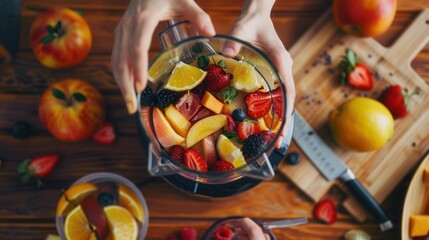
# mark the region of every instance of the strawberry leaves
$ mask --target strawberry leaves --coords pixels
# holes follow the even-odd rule
[[[343,85],[346,83],[348,74],[349,74],[353,71],[354,71],[356,63],[357,63],[357,54],[352,51],[348,49],[346,51],[346,55],[341,57],[343,58],[342,59],[338,66],[338,67],[341,71],[340,80]]]
[[[346,55],[342,57],[342,59],[338,66],[340,73],[340,80],[341,84],[345,84],[346,82],[353,87],[357,89],[368,90],[372,89],[373,85],[372,75],[370,71],[367,66],[361,63],[357,63],[357,54],[347,48]]]
[[[46,30],[48,33],[48,34],[42,37],[40,41],[43,44],[47,44],[51,42],[56,38],[61,37],[65,33],[62,27],[62,25],[61,21],[58,21],[55,26],[48,25],[46,26]]]

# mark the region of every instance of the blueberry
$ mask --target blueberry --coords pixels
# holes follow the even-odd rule
[[[286,161],[288,164],[295,165],[299,163],[301,159],[301,155],[297,152],[293,151],[295,152],[290,152],[286,157]]]
[[[235,109],[232,113],[232,115],[233,119],[240,122],[244,120],[246,116],[246,115],[242,109]]]
[[[99,205],[100,205],[104,207],[106,206],[118,204],[116,202],[115,196],[114,198],[113,194],[107,192],[103,192],[98,195],[98,200],[97,198]]]
[[[15,137],[19,139],[23,139],[29,136],[31,131],[31,127],[28,123],[20,121],[17,122],[16,121],[12,127],[12,135]]]

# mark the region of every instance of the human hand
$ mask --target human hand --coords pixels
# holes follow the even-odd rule
[[[112,69],[114,77],[122,93],[129,113],[131,114],[137,111],[137,101],[135,91],[139,92],[143,91],[147,83],[148,61],[148,52],[151,44],[152,36],[159,21],[171,19],[189,20],[198,33],[207,37],[215,35],[215,31],[209,15],[204,12],[193,0],[131,0],[125,13],[115,30],[114,43],[111,60]]]
[[[270,240],[270,239],[269,235],[263,232],[261,227],[254,222],[254,221],[249,218],[245,217],[237,221],[237,225],[236,226],[239,230],[235,231],[237,232],[237,236],[239,240],[261,240],[265,239],[266,240]]]
[[[258,0],[247,0],[244,6],[241,14],[237,20],[232,30],[231,35],[235,37],[249,42],[264,51],[278,70],[286,88],[287,94],[287,103],[286,122],[280,134],[275,146],[280,147],[282,141],[286,134],[287,127],[288,127],[293,109],[295,98],[295,87],[292,72],[292,68],[293,60],[281,41],[276,32],[270,17],[271,10],[275,0],[266,0],[262,1]],[[240,45],[233,42],[227,42],[224,46],[222,54],[229,57],[234,57],[240,52]]]

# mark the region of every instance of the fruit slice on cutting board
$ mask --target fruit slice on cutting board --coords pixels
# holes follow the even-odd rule
[[[174,105],[169,105],[165,110],[165,115],[171,125],[176,132],[183,137],[187,137],[186,136],[191,126],[191,123],[182,114],[178,111]]]
[[[140,203],[139,202],[138,197],[128,188],[122,185],[119,185],[119,204],[127,209],[135,218],[141,222],[143,222],[144,216],[144,212],[142,207]]]
[[[204,118],[195,123],[190,129],[187,135],[186,140],[186,147],[188,148],[192,146],[204,138],[224,127],[224,126],[227,122],[227,118],[226,115],[220,114],[219,115],[215,115]]]
[[[64,226],[65,235],[67,239],[72,239],[91,240],[95,240],[97,239],[95,233],[90,229],[90,225],[88,220],[85,215],[85,214],[80,206],[76,206],[70,213],[66,218]]]
[[[78,205],[88,196],[96,191],[97,191],[97,186],[91,183],[81,183],[71,187],[66,191],[64,192],[59,201],[57,206],[56,215],[58,216],[62,216],[66,215],[74,208]]]
[[[175,67],[170,76],[164,88],[174,91],[184,91],[189,90],[195,87],[201,83],[204,79],[207,74],[208,73],[196,67],[187,64],[182,62],[178,62]]]
[[[170,124],[170,123],[160,109],[155,107],[153,110],[153,123],[156,135],[156,136],[163,147],[170,147],[174,145],[179,145],[185,141],[185,138],[176,133],[176,132]]]
[[[233,77],[234,75],[232,82],[233,87],[239,90],[246,92],[253,92],[257,90],[262,86],[259,73],[257,72],[253,66],[248,63],[244,61],[239,61],[236,67],[233,72]]]
[[[113,234],[113,239],[118,240],[132,240],[137,239],[138,235],[138,225],[132,214],[125,208],[120,206],[114,205],[104,207],[104,211],[111,230],[112,236]]]
[[[241,151],[239,147],[235,145],[232,141],[225,136],[225,135],[221,134],[218,138],[216,145],[216,148],[219,156],[223,161],[227,161],[233,164],[235,168],[237,168],[247,164]]]

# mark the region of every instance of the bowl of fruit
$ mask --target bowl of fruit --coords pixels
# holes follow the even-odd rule
[[[70,188],[63,192],[57,205],[56,218],[56,226],[61,239],[73,240],[77,239],[81,240],[90,239],[130,239],[141,240],[145,238],[148,227],[148,210],[147,205],[143,196],[137,187],[127,179],[116,174],[104,172],[88,174],[76,181]]]
[[[176,43],[170,45],[150,63],[148,87],[138,96],[140,105],[138,117],[139,135],[144,148],[148,150],[148,169],[151,174],[157,176],[179,175],[192,182],[215,185],[231,183],[244,177],[261,180],[270,179],[274,176],[274,170],[286,151],[292,134],[292,126],[287,129],[288,136],[282,142],[281,152],[274,154],[277,160],[273,162],[271,154],[275,149],[274,145],[285,123],[286,103],[286,90],[277,71],[263,52],[248,43],[229,36],[218,35],[213,37],[189,36]],[[240,45],[240,52],[234,57],[221,55],[224,44],[231,41]],[[171,35],[171,28],[161,34],[161,39]]]

